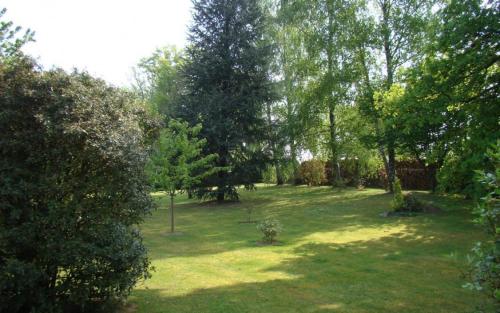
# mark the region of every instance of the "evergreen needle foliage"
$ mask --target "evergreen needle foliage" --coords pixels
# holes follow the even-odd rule
[[[207,140],[204,155],[218,153],[217,167],[229,167],[229,171],[221,171],[204,181],[198,190],[200,196],[214,198],[219,201],[238,198],[236,186],[243,185],[250,187],[260,178],[260,174],[265,167],[267,158],[261,147],[266,134],[264,127],[263,108],[265,103],[273,100],[274,95],[269,75],[269,65],[271,58],[271,49],[264,39],[265,21],[260,2],[256,0],[195,0],[194,6],[193,24],[190,29],[189,40],[190,44],[187,50],[187,63],[184,69],[186,94],[177,112],[178,116],[193,125],[203,123],[203,128],[199,135]]]

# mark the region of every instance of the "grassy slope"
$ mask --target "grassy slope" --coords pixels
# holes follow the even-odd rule
[[[184,234],[177,236],[165,236],[168,225],[167,198],[156,195],[161,206],[142,227],[153,264],[156,268],[153,278],[134,290],[130,299],[140,313],[178,312],[469,312],[484,300],[476,294],[461,288],[460,270],[463,266],[465,256],[473,243],[481,238],[482,234],[470,221],[471,217],[466,203],[457,199],[434,198],[424,193],[420,196],[436,201],[444,210],[441,214],[406,218],[382,218],[377,214],[388,209],[391,197],[380,190],[357,191],[353,190],[335,191],[329,188],[285,187],[265,187],[253,192],[242,192],[242,202],[218,206],[191,202],[182,197],[177,199],[177,230]],[[245,209],[249,206],[254,207],[254,218],[259,219],[267,215],[275,215],[286,229],[280,238],[282,246],[260,246],[255,243],[261,237],[254,224],[239,224],[238,221],[246,219]]]

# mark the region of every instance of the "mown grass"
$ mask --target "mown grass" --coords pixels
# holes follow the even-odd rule
[[[183,234],[175,236],[167,236],[168,226],[167,198],[160,194],[155,194],[160,208],[143,224],[142,229],[150,256],[156,269],[152,278],[136,288],[130,298],[131,305],[138,313],[191,312],[430,312],[473,312],[477,306],[486,303],[486,299],[461,287],[464,282],[460,272],[464,269],[466,256],[474,242],[481,239],[484,234],[471,222],[470,203],[457,198],[445,198],[419,193],[420,197],[435,203],[444,210],[440,213],[401,218],[381,218],[378,213],[388,210],[391,197],[381,190],[371,189],[360,191],[349,189],[340,191],[325,187],[318,188],[298,187],[261,187],[256,191],[242,191],[241,202],[221,205],[199,203],[179,196],[176,209],[177,230]],[[253,206],[253,217],[258,220],[270,215],[279,219],[284,227],[280,245],[263,246],[256,243],[262,237],[254,224],[237,223],[247,218],[246,209]]]

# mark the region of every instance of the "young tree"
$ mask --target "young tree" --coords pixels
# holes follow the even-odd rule
[[[218,153],[217,167],[230,167],[230,171],[219,171],[217,175],[207,179],[199,190],[201,195],[215,198],[219,201],[239,198],[235,187],[242,184],[249,187],[260,177],[260,172],[265,168],[266,157],[260,146],[265,139],[264,103],[273,101],[274,95],[271,81],[269,77],[270,48],[264,39],[265,21],[261,6],[257,0],[194,0],[194,22],[190,30],[189,40],[190,44],[187,50],[188,60],[183,72],[186,86],[186,94],[178,110],[178,116],[193,125],[201,122],[204,126],[200,133],[201,137],[206,138],[207,144],[204,154]]]
[[[148,165],[148,171],[151,179],[155,187],[166,191],[170,197],[170,218],[171,232],[174,233],[174,197],[179,193],[190,190],[191,188],[200,183],[202,179],[220,170],[214,167],[213,163],[217,157],[216,153],[205,156],[201,156],[202,150],[206,143],[205,139],[196,138],[202,129],[201,125],[190,128],[187,123],[172,119],[169,123],[166,129],[162,131],[160,137],[154,147],[154,151],[150,158]]]

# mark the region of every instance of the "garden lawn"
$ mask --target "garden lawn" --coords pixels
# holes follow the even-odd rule
[[[241,191],[241,202],[218,205],[214,203],[199,203],[182,196],[176,199],[176,229],[180,234],[168,235],[168,198],[162,193],[154,194],[160,207],[141,226],[153,265],[156,269],[151,279],[137,286],[130,298],[128,311],[141,313],[192,312],[370,312],[471,312],[479,305],[486,303],[486,299],[476,293],[462,288],[467,253],[475,242],[484,238],[481,230],[471,222],[470,203],[458,198],[435,197],[425,193],[418,193],[419,197],[433,202],[444,210],[436,214],[424,214],[413,217],[379,217],[380,212],[389,210],[391,196],[378,189],[359,191],[353,189],[335,190],[328,187],[259,187],[257,191]],[[253,207],[252,219],[260,220],[266,216],[272,216],[280,220],[284,228],[278,245],[264,246],[258,243],[262,236],[254,224],[238,223],[247,219],[246,210]]]

